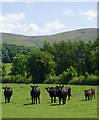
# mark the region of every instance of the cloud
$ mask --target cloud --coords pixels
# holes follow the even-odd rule
[[[0,15],[1,20],[0,18],[1,23],[2,22],[9,23],[15,23],[19,21],[23,20],[25,15],[22,13],[18,13],[20,14],[8,14],[4,16]]]
[[[67,16],[68,15],[75,15],[73,11],[71,9],[67,8],[65,8],[62,14]]]
[[[0,32],[13,33],[15,33],[27,35],[42,35],[51,34],[56,31],[65,29],[66,27],[64,24],[60,23],[60,21],[58,19],[47,23],[42,27],[40,27],[36,24],[33,22],[29,23],[25,22],[23,24],[24,19],[25,21],[25,17],[24,13],[21,13],[17,14],[11,14],[3,15],[5,16],[0,15]]]
[[[61,23],[60,22],[58,19],[54,21],[46,24],[46,28],[53,29],[64,29],[65,27],[66,26]]]
[[[85,12],[84,12],[80,10],[79,9],[79,13],[83,16],[87,17],[87,21],[88,19],[89,21],[95,19],[97,16],[97,12],[93,11],[94,10],[89,10]]]
[[[21,23],[19,22],[23,20],[25,15],[22,13],[18,13],[20,14],[8,14],[4,16],[0,15],[0,32],[12,32],[16,29],[21,27],[23,25],[19,24]]]

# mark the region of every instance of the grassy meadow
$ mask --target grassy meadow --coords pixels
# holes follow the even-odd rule
[[[31,89],[30,85],[32,84],[2,84],[2,86],[8,86],[12,87],[13,90],[13,94],[11,98],[11,102],[6,104],[4,102],[4,90],[2,90],[2,117],[5,118],[97,118],[97,93],[96,95],[96,99],[93,99],[89,101],[85,101],[84,92],[85,89],[89,89],[92,88],[96,89],[96,94],[97,92],[97,86],[90,86],[84,85],[86,86],[74,85],[70,85],[71,89],[72,96],[70,101],[67,100],[65,105],[59,105],[58,97],[56,103],[51,103],[50,100],[51,102],[49,95],[46,90],[45,87],[50,86],[57,86],[54,84],[40,84],[38,85],[41,91],[41,97],[40,95],[41,101],[41,103],[36,105],[37,104],[31,104],[32,102],[30,94]]]

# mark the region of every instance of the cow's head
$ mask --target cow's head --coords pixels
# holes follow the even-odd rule
[[[61,85],[55,87],[60,91],[61,91],[64,86],[59,86]]]
[[[48,87],[44,89],[47,89],[47,92],[50,92],[50,88],[52,88],[48,86]]]
[[[30,86],[34,91],[38,86],[39,85],[35,86],[36,85],[32,86],[32,85]]]
[[[9,91],[7,90],[11,88],[6,86],[1,88],[6,90],[4,91]]]

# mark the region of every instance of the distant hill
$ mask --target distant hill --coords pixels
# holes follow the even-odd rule
[[[43,36],[29,36],[14,34],[6,33],[2,33],[2,41],[3,43],[12,44],[27,46],[35,47],[37,48],[42,46],[44,41],[52,42],[56,42],[54,41],[58,42],[62,40],[66,41],[69,40],[73,41],[75,40],[79,41],[77,40],[82,40],[88,42],[88,40],[89,40],[93,41],[97,39],[97,29],[95,28],[87,28],[85,29],[80,29],[67,32],[64,32],[56,34]]]

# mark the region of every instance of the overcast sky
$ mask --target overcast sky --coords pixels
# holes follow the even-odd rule
[[[2,11],[0,15],[0,32],[13,33],[21,34],[26,35],[35,35],[33,36],[42,35],[48,35],[63,32],[79,29],[86,28],[96,28],[97,26],[97,2],[38,2],[17,2],[14,0],[8,0],[14,2],[3,2],[6,0],[2,0]]]

